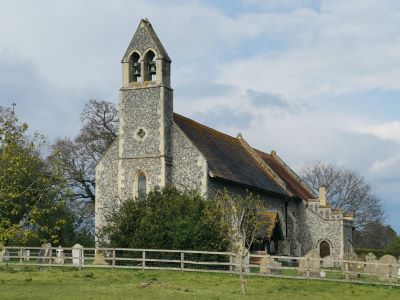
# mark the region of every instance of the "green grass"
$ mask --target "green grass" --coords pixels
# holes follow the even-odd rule
[[[194,273],[174,271],[148,271],[132,270],[88,269],[80,270],[69,268],[47,268],[40,270],[34,268],[10,266],[0,266],[0,299],[140,299],[292,299],[321,299],[325,300],[334,299],[400,299],[400,288],[395,288],[382,286],[360,285],[343,283],[282,279],[252,276],[248,277],[248,294],[243,298],[240,293],[239,279],[237,275],[208,273]]]

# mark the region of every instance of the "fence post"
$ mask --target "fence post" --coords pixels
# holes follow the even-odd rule
[[[52,266],[53,258],[53,250],[51,247],[49,251],[50,252],[49,263],[50,268]]]
[[[349,271],[348,273],[349,269],[349,263],[347,262],[345,262],[345,277],[346,281],[349,281]]]
[[[115,248],[113,248],[112,255],[112,266],[113,270],[115,267],[115,263],[116,253]]]
[[[146,266],[145,263],[146,257],[146,253],[144,250],[142,253],[142,269],[144,270]]]
[[[19,255],[18,253],[19,259],[21,265],[23,261],[23,249],[22,246],[19,250]]]
[[[389,264],[389,283],[393,283],[392,278],[392,266],[393,265]]]
[[[229,268],[230,272],[234,273],[233,272],[234,268],[233,267],[233,260],[231,252],[229,255],[229,266],[230,270]]]
[[[181,269],[183,272],[184,268],[184,252],[181,252]]]
[[[306,277],[309,278],[310,278],[310,258],[307,258],[307,262]]]
[[[85,258],[84,252],[84,248],[82,248],[81,254],[80,265],[83,266],[84,266],[84,256]]]

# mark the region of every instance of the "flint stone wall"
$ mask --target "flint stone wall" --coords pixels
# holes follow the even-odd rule
[[[328,219],[325,218],[318,213],[303,204],[298,206],[297,213],[299,222],[298,235],[298,239],[302,246],[302,253],[303,255],[315,248],[319,249],[320,242],[324,240],[330,244],[330,257],[333,259],[339,259],[343,254],[341,250],[344,242],[342,220]]]
[[[200,152],[185,135],[175,123],[173,129],[173,144],[172,150],[173,156],[172,163],[173,161],[172,170],[172,183],[179,189],[183,189],[196,190],[200,192],[204,195],[206,189],[207,171],[208,173],[207,163],[203,156]]]
[[[104,223],[104,219],[103,215],[105,210],[111,205],[115,203],[118,199],[118,144],[118,136],[112,143],[107,150],[99,162],[96,167],[96,188],[95,211],[95,224],[96,228],[101,228]]]

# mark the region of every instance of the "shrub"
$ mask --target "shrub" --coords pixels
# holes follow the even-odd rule
[[[189,191],[178,191],[174,186],[161,189],[157,189],[149,193],[146,199],[140,201],[136,199],[128,199],[115,211],[106,218],[107,224],[100,232],[99,238],[103,241],[109,241],[103,246],[134,248],[167,249],[196,250],[225,251],[227,247],[226,228],[221,221],[221,214],[215,201],[205,199],[195,192]]]

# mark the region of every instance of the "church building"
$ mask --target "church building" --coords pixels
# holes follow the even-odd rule
[[[274,151],[267,153],[251,147],[240,134],[235,138],[173,112],[173,90],[170,83],[171,73],[171,60],[148,20],[142,20],[122,59],[122,86],[120,90],[119,109],[119,134],[98,163],[96,169],[96,189],[95,218],[96,228],[100,228],[104,223],[104,210],[129,198],[142,198],[153,188],[172,185],[180,189],[193,189],[199,191],[204,197],[211,197],[220,190],[226,189],[231,193],[243,193],[247,190],[259,195],[267,204],[268,209],[266,213],[273,222],[274,229],[256,247],[271,254],[297,256],[301,256],[313,249],[319,249],[321,257],[343,258],[352,248],[352,217],[344,215],[342,211],[331,207],[327,201],[323,186],[318,197],[305,185],[299,177]]]

